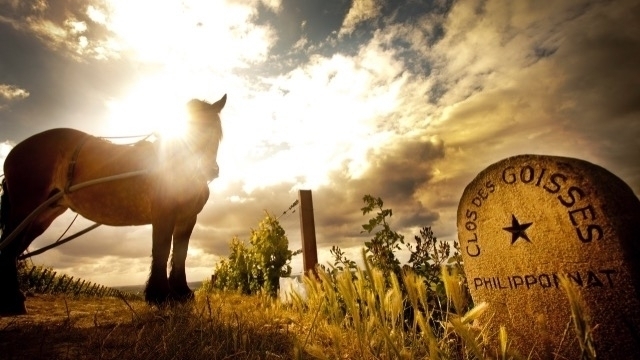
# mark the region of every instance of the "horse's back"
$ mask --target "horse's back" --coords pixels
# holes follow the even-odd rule
[[[64,128],[57,128],[38,133],[17,144],[6,157],[4,168],[10,193],[27,208],[43,202],[54,193],[63,192],[64,196],[57,205],[71,208],[85,217],[101,223],[113,225],[136,225],[150,222],[150,192],[151,184],[147,176],[138,176],[127,179],[103,183],[72,191],[74,185],[125,173],[148,169],[153,166],[156,159],[153,145],[149,143],[138,145],[118,145],[77,130]]]
[[[39,149],[46,149],[72,147],[76,141],[89,135],[86,133],[75,129],[67,128],[54,128],[33,135],[19,143],[12,149],[11,153],[19,152],[24,150],[31,151]]]
[[[89,138],[75,154],[75,165],[68,178],[71,184],[80,184],[98,179],[103,179],[119,175],[132,175],[118,180],[105,182],[78,190],[65,195],[65,199],[70,207],[84,216],[94,221],[110,225],[136,225],[147,224],[151,222],[151,209],[155,187],[153,171],[157,164],[158,160],[154,145],[146,141],[135,145],[117,145],[101,139]],[[148,173],[140,174],[141,170]]]

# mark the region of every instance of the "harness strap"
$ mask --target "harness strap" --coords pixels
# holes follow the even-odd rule
[[[92,137],[91,135],[86,135],[81,141],[76,148],[73,154],[70,162],[68,167],[67,182],[65,186],[64,193],[70,193],[69,188],[70,189],[75,170],[75,166],[81,149],[84,145],[88,139]]]

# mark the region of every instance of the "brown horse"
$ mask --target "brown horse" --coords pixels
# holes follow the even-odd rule
[[[0,315],[25,314],[24,295],[20,292],[17,274],[17,257],[27,249],[31,242],[45,231],[55,219],[69,208],[85,217],[98,223],[115,226],[152,224],[152,265],[145,291],[146,302],[158,304],[170,301],[186,301],[194,295],[186,283],[185,266],[189,240],[197,218],[209,196],[208,182],[217,177],[219,170],[216,159],[222,131],[219,114],[226,102],[226,95],[213,104],[193,99],[186,105],[190,115],[187,133],[183,139],[149,142],[143,141],[133,145],[118,145],[73,129],[53,129],[34,135],[15,146],[5,159],[1,218],[2,234],[0,261]],[[25,227],[10,235],[37,208],[48,201],[52,203],[44,206]],[[134,175],[83,187],[90,182],[129,173]],[[167,265],[173,240],[171,271],[167,278]]]

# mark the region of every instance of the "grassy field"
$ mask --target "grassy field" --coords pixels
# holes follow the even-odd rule
[[[486,332],[473,323],[485,307],[482,303],[467,311],[460,311],[468,308],[460,278],[443,273],[448,299],[446,304],[441,304],[440,310],[406,312],[408,304],[414,309],[433,309],[426,302],[428,290],[422,278],[407,273],[403,279],[385,279],[379,271],[367,267],[354,273],[343,273],[333,277],[321,271],[318,279],[305,279],[308,295],[305,302],[298,298],[286,305],[269,295],[244,296],[237,293],[211,291],[206,282],[197,292],[196,300],[189,304],[161,309],[150,307],[141,300],[110,298],[67,297],[63,295],[36,295],[27,299],[28,315],[16,317],[0,318],[0,359],[317,359],[516,359],[523,358],[509,348],[508,334],[502,332],[489,342]],[[586,345],[582,359],[592,359]],[[401,288],[405,288],[407,296],[403,298]]]
[[[163,309],[151,308],[141,300],[124,300],[116,298],[68,298],[58,295],[36,295],[27,299],[28,315],[0,319],[0,358],[5,359],[232,359],[289,358],[293,344],[293,334],[283,329],[271,315],[272,299],[242,296],[228,293],[200,297],[192,304]]]

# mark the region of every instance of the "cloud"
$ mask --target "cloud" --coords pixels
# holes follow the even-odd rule
[[[8,24],[16,30],[34,35],[51,49],[64,53],[78,61],[93,59],[106,60],[124,57],[147,63],[162,64],[174,71],[188,70],[192,72],[212,69],[224,73],[236,67],[242,68],[254,63],[264,61],[276,36],[268,25],[257,25],[252,22],[257,13],[256,7],[259,2],[275,12],[282,6],[279,0],[249,1],[235,1],[227,3],[216,3],[204,1],[171,2],[141,1],[104,1],[100,0],[47,2],[32,0],[20,2],[5,2],[0,5],[0,9],[6,15],[0,16],[0,23]],[[140,16],[149,12],[153,11],[153,16]]]
[[[434,162],[443,158],[444,144],[436,138],[415,138],[396,143],[371,151],[366,155],[370,165],[358,177],[351,174],[347,160],[342,168],[332,172],[327,183],[312,190],[318,248],[328,248],[338,244],[346,248],[353,246],[360,247],[367,236],[360,233],[360,224],[368,221],[359,210],[363,205],[362,198],[365,194],[383,198],[386,208],[392,208],[395,214],[392,220],[393,228],[411,235],[416,228],[430,225],[439,218],[438,213],[426,207],[419,198],[421,189],[428,185],[434,175]],[[242,182],[237,182],[225,190],[223,194],[234,194],[220,198],[220,193],[214,191],[208,205],[200,215],[191,243],[209,253],[223,256],[228,254],[228,242],[234,235],[248,240],[249,232],[248,224],[256,225],[265,215],[265,210],[278,217],[298,197],[297,190],[303,188],[299,184],[286,182],[247,190]],[[287,232],[291,249],[301,248],[298,215],[287,214],[281,218],[281,223]]]
[[[348,158],[350,171],[358,174],[366,164],[366,154],[369,149],[380,146],[389,141],[391,130],[381,132],[371,131],[379,126],[390,129],[397,125],[391,118],[397,104],[400,89],[408,80],[408,75],[403,72],[402,63],[396,60],[392,50],[384,49],[376,42],[364,47],[353,57],[338,53],[328,57],[315,55],[304,65],[278,76],[261,78],[257,86],[254,78],[248,93],[239,95],[252,106],[225,109],[224,117],[225,137],[218,157],[223,174],[220,181],[241,180],[248,191],[260,186],[274,185],[283,182],[294,183],[313,188],[327,181],[328,172],[342,167],[343,162]]]
[[[14,100],[21,100],[26,98],[30,95],[28,91],[24,89],[18,87],[14,85],[0,84],[0,98],[11,101]]]
[[[280,12],[282,9],[282,0],[261,0],[261,3],[265,6],[271,10],[275,12]]]
[[[353,0],[352,4],[344,20],[341,28],[338,34],[342,36],[350,34],[354,31],[357,25],[361,23],[379,16],[382,6],[382,0]]]
[[[286,210],[297,198],[297,189],[294,184],[283,182],[277,185],[267,186],[246,191],[242,182],[234,182],[223,192],[214,190],[205,208],[198,217],[198,221],[190,243],[210,254],[221,255],[228,255],[229,243],[232,237],[237,236],[242,239],[248,240],[251,227],[255,228],[262,219],[266,216],[265,211],[276,217],[282,216],[282,212]],[[296,216],[286,216],[281,219],[281,223],[287,230],[292,229],[294,236],[290,239],[299,242],[297,235],[299,227]]]
[[[464,149],[476,149],[480,143],[486,150],[473,156],[484,158],[484,164],[509,155],[534,152],[579,157],[599,163],[609,163],[616,170],[638,174],[640,167],[636,161],[625,161],[621,155],[640,152],[639,144],[630,139],[640,137],[640,124],[631,120],[640,113],[638,102],[639,90],[632,74],[638,72],[633,64],[640,60],[639,39],[631,34],[638,29],[638,6],[630,2],[619,4],[601,3],[589,5],[582,3],[555,3],[552,9],[533,5],[524,9],[512,9],[489,1],[480,16],[464,16],[472,11],[461,4],[453,9],[447,35],[432,50],[445,61],[439,64],[439,78],[450,87],[440,100],[445,110],[438,126],[448,144]],[[628,23],[624,32],[615,31],[619,22]],[[632,183],[637,192],[640,187],[637,176]],[[457,160],[467,164],[470,158]],[[620,142],[620,136],[628,139]]]
[[[362,197],[367,194],[382,198],[385,202],[385,208],[391,208],[395,211],[391,226],[398,231],[409,233],[416,228],[430,225],[439,218],[438,212],[426,207],[420,199],[420,191],[429,184],[434,175],[434,164],[444,157],[444,144],[436,138],[414,138],[391,144],[369,152],[367,158],[369,166],[360,176],[355,177],[349,174],[347,163],[341,171],[334,171],[327,185],[319,187],[313,194],[319,245],[328,247],[339,243],[347,246],[362,246],[362,237],[359,224],[366,223],[367,217],[363,217],[359,209],[363,207]]]
[[[107,19],[109,29],[114,32],[123,47],[132,52],[138,61],[162,64],[170,71],[192,78],[194,73],[213,72],[217,74],[224,74],[236,68],[243,68],[266,60],[269,49],[275,41],[275,33],[269,25],[257,25],[252,21],[257,14],[256,6],[258,2],[252,1],[212,2],[206,1],[160,2],[146,0],[133,2],[127,1],[115,1],[110,10]],[[142,17],[138,16],[153,8],[153,16]],[[273,9],[278,5],[277,1],[264,2]]]
[[[102,2],[96,0],[93,4],[89,1],[84,2],[66,1],[47,2],[34,0],[18,1],[3,2],[0,7],[4,15],[0,17],[0,22],[7,24],[19,31],[32,34],[41,40],[45,45],[54,50],[59,51],[78,61],[83,61],[87,59],[106,59],[118,56],[120,50],[111,33],[101,21],[106,8]]]
[[[22,100],[29,97],[30,93],[26,90],[18,87],[14,85],[0,84],[0,111],[8,107],[11,102]]]
[[[495,162],[512,155],[531,153],[577,157],[605,166],[625,180],[636,192],[640,194],[640,165],[631,154],[640,153],[640,144],[636,140],[640,135],[637,76],[636,64],[640,59],[639,32],[638,6],[632,2],[612,4],[608,3],[562,2],[549,7],[531,3],[504,3],[488,1],[480,9],[469,3],[456,3],[444,19],[429,15],[421,19],[417,25],[396,25],[378,39],[390,45],[394,41],[407,41],[412,44],[410,48],[428,61],[429,76],[411,76],[398,95],[403,100],[399,112],[406,115],[407,123],[441,138],[445,143],[444,158],[434,163],[434,177],[420,192],[420,199],[428,209],[438,209],[437,233],[455,240],[456,208],[463,188],[483,169]],[[430,30],[442,24],[445,33],[432,44]],[[623,23],[626,31],[617,31]]]
[[[638,121],[638,90],[634,65],[639,59],[638,32],[637,6],[631,2],[621,4],[574,2],[554,3],[552,7],[529,3],[505,4],[489,1],[478,7],[469,3],[457,3],[442,13],[429,13],[413,23],[387,23],[387,27],[376,31],[362,49],[390,49],[390,61],[383,60],[383,64],[399,63],[405,77],[394,96],[396,100],[392,108],[367,127],[390,131],[378,145],[384,147],[393,141],[404,142],[423,136],[435,136],[443,141],[442,156],[430,161],[430,180],[386,177],[366,183],[369,190],[385,189],[379,193],[385,200],[394,194],[385,191],[417,183],[413,197],[423,208],[439,215],[430,218],[440,238],[456,239],[456,209],[462,190],[483,168],[506,157],[522,153],[535,153],[577,157],[605,165],[628,182],[636,192],[640,194],[640,166],[630,154],[640,152]],[[319,198],[336,199],[332,203],[349,204],[337,210],[339,215],[326,215],[327,222],[334,225],[331,238],[349,237],[357,244],[357,234],[346,235],[347,221],[357,221],[359,216],[340,213],[344,209],[358,208],[358,195],[344,196],[354,179],[334,171],[330,179],[337,191],[319,187]],[[362,174],[362,167],[354,160],[344,162],[343,174]],[[415,167],[414,163],[408,161],[392,170]],[[357,72],[347,70],[353,84],[357,84]],[[365,153],[370,154],[375,145],[368,142]],[[361,164],[376,164],[368,155]],[[629,24],[623,32],[615,23]],[[396,47],[400,43],[409,44],[405,49]]]
[[[123,97],[111,80],[130,61],[133,65],[156,64],[153,89],[208,98],[228,89],[230,100],[222,115],[226,134],[218,156],[222,176],[211,185],[212,197],[200,216],[191,242],[197,259],[193,266],[202,269],[228,252],[228,242],[234,234],[247,240],[250,226],[257,226],[267,209],[277,215],[295,200],[298,188],[312,189],[320,257],[324,263],[331,245],[339,245],[359,257],[357,250],[368,236],[359,232],[367,217],[360,213],[364,193],[382,197],[386,207],[393,209],[392,226],[410,238],[419,227],[431,225],[439,239],[456,240],[456,209],[464,187],[484,168],[506,157],[526,152],[577,157],[605,166],[640,192],[640,166],[634,154],[640,153],[638,66],[640,62],[640,11],[635,1],[597,2],[575,0],[542,4],[534,1],[512,2],[404,2],[400,4],[376,1],[333,2],[320,12],[314,4],[296,5],[291,1],[237,0],[228,8],[208,2],[192,1],[179,4],[121,1],[108,8],[94,2],[65,16],[29,9],[29,21],[3,9],[0,24],[34,34],[30,20],[60,36],[76,45],[84,35],[90,48],[99,39],[114,39],[124,60],[107,68],[92,64],[67,76],[64,83],[53,81],[44,73],[29,75],[43,84],[1,79],[29,90],[30,96],[19,105],[38,100],[29,114],[20,113],[30,131],[29,118],[50,116],[52,108],[73,109],[72,119],[99,118],[100,111],[82,111],[67,98],[86,104],[85,94],[96,93],[95,99]],[[130,235],[142,239],[133,244],[127,230],[101,230],[76,249],[60,249],[59,255],[95,260],[97,272],[117,257],[136,272],[146,275],[150,240],[147,228],[139,228]],[[66,45],[53,52],[29,53],[33,69],[51,68],[55,74],[71,65],[54,55],[75,50]],[[293,249],[300,248],[297,214],[281,217]],[[116,83],[147,77],[127,71]],[[140,18],[153,5],[157,16]],[[64,92],[65,82],[76,90]],[[63,89],[51,93],[41,89]],[[107,85],[111,91],[97,90]]]

